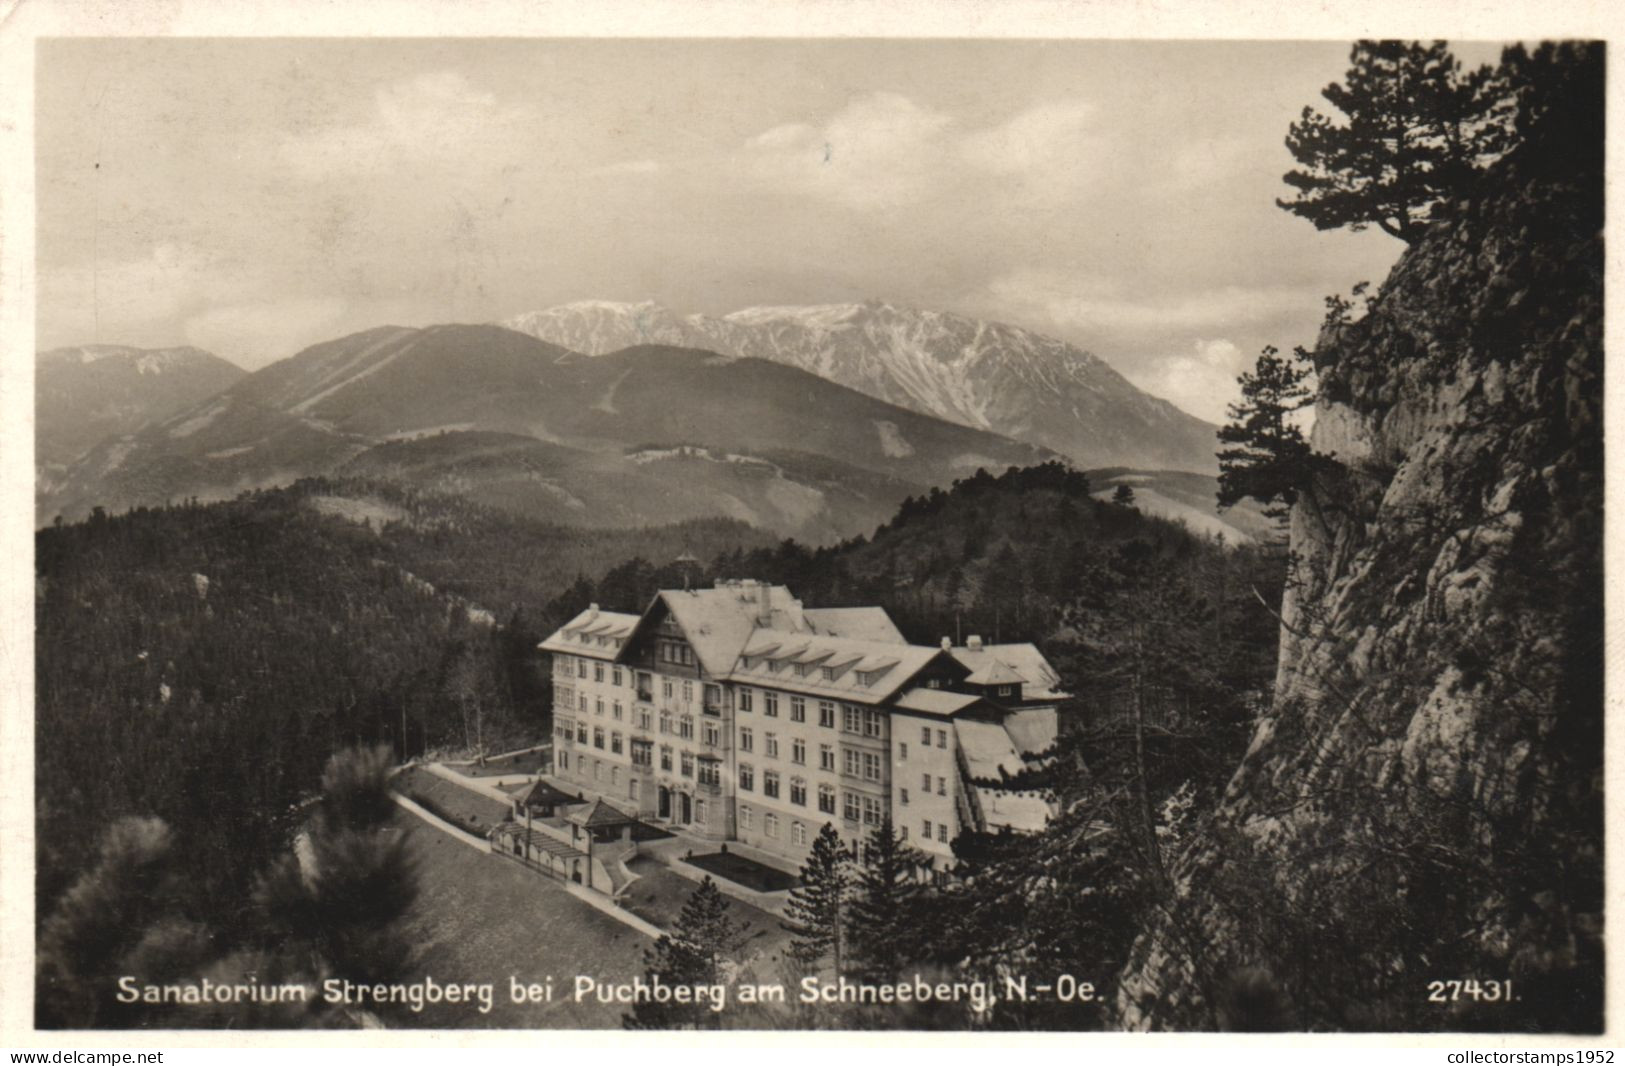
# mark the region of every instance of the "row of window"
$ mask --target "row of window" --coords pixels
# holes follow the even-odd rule
[[[877,738],[884,736],[884,714],[873,710],[842,704],[842,732]],[[780,694],[772,690],[760,690],[762,714],[766,717],[778,717],[780,712]],[[789,720],[796,723],[804,723],[807,719],[807,700],[804,696],[790,695],[788,702]],[[819,726],[832,729],[836,728],[836,706],[833,701],[818,700]],[[743,688],[738,691],[738,707],[741,713],[752,713],[756,704],[757,690]]]
[[[764,836],[773,839],[779,839],[779,816],[772,812],[764,812],[762,818],[762,831]],[[791,820],[789,831],[789,840],[792,845],[803,846],[807,843],[807,826],[799,820]],[[738,810],[739,824],[742,831],[754,831],[756,812],[748,806],[741,806]]]
[[[942,843],[948,843],[949,826],[945,823],[937,823],[935,840]],[[929,841],[933,836],[933,822],[928,819],[923,821],[923,839]],[[903,835],[906,840],[906,828]]]

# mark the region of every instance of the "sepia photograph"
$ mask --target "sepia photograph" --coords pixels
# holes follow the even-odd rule
[[[32,969],[10,985],[38,1031],[591,1030],[1597,1034],[1605,1033],[1603,380],[1606,43],[1577,37],[1260,39],[724,36],[388,36],[42,36],[33,46],[32,501],[31,560],[33,789],[6,809],[30,827],[31,899]]]

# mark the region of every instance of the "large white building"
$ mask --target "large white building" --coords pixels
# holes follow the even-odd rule
[[[668,823],[707,840],[740,842],[799,865],[821,826],[831,822],[848,844],[857,844],[889,814],[900,833],[941,871],[952,864],[951,842],[963,828],[1038,830],[1051,814],[1051,802],[1040,793],[1009,786],[1009,777],[1040,763],[1056,742],[1059,678],[1032,644],[987,645],[972,636],[963,647],[910,645],[881,607],[807,609],[783,587],[741,579],[703,589],[661,591],[641,615],[587,609],[541,643],[553,660],[555,775],[654,821]]]

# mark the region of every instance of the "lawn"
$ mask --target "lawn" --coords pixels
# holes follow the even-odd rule
[[[410,767],[395,775],[390,782],[394,790],[418,803],[434,814],[478,836],[484,836],[509,815],[511,808],[490,796],[463,787],[420,768]]]
[[[495,986],[495,1007],[489,1015],[459,1003],[427,1007],[421,1014],[390,1017],[389,1024],[420,1028],[619,1028],[626,1006],[572,1002],[571,991],[576,973],[624,982],[643,972],[642,957],[650,939],[568,894],[557,882],[492,853],[481,853],[401,809],[391,822],[405,832],[418,869],[419,895],[406,919],[408,933],[420,947],[414,969],[441,982],[489,982]],[[510,974],[526,984],[554,978],[553,1002],[515,1005],[509,996]]]
[[[626,890],[621,899],[627,909],[662,928],[672,927],[685,903],[699,884],[674,872],[646,855],[628,861],[628,869],[639,876]],[[756,968],[758,973],[772,973],[790,937],[776,916],[737,899],[728,896],[729,916],[740,928],[741,945],[737,955],[742,961],[756,955],[769,966]]]
[[[767,892],[787,890],[798,884],[798,879],[794,876],[736,854],[722,853],[713,853],[690,857],[687,862],[708,872],[759,892]]]

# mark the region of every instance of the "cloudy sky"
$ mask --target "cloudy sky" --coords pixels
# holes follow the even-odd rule
[[[1281,142],[1289,122],[1346,68],[1348,44],[925,41],[127,40],[42,41],[37,66],[38,346],[96,343],[202,346],[253,370],[319,340],[383,324],[485,321],[578,299],[655,300],[678,310],[721,313],[752,305],[879,299],[1014,322],[1068,338],[1102,356],[1140,386],[1217,420],[1237,374],[1263,344],[1312,344],[1324,296],[1385,275],[1401,246],[1381,233],[1324,233],[1273,206],[1291,161]],[[1495,48],[1460,49],[1477,61]]]

